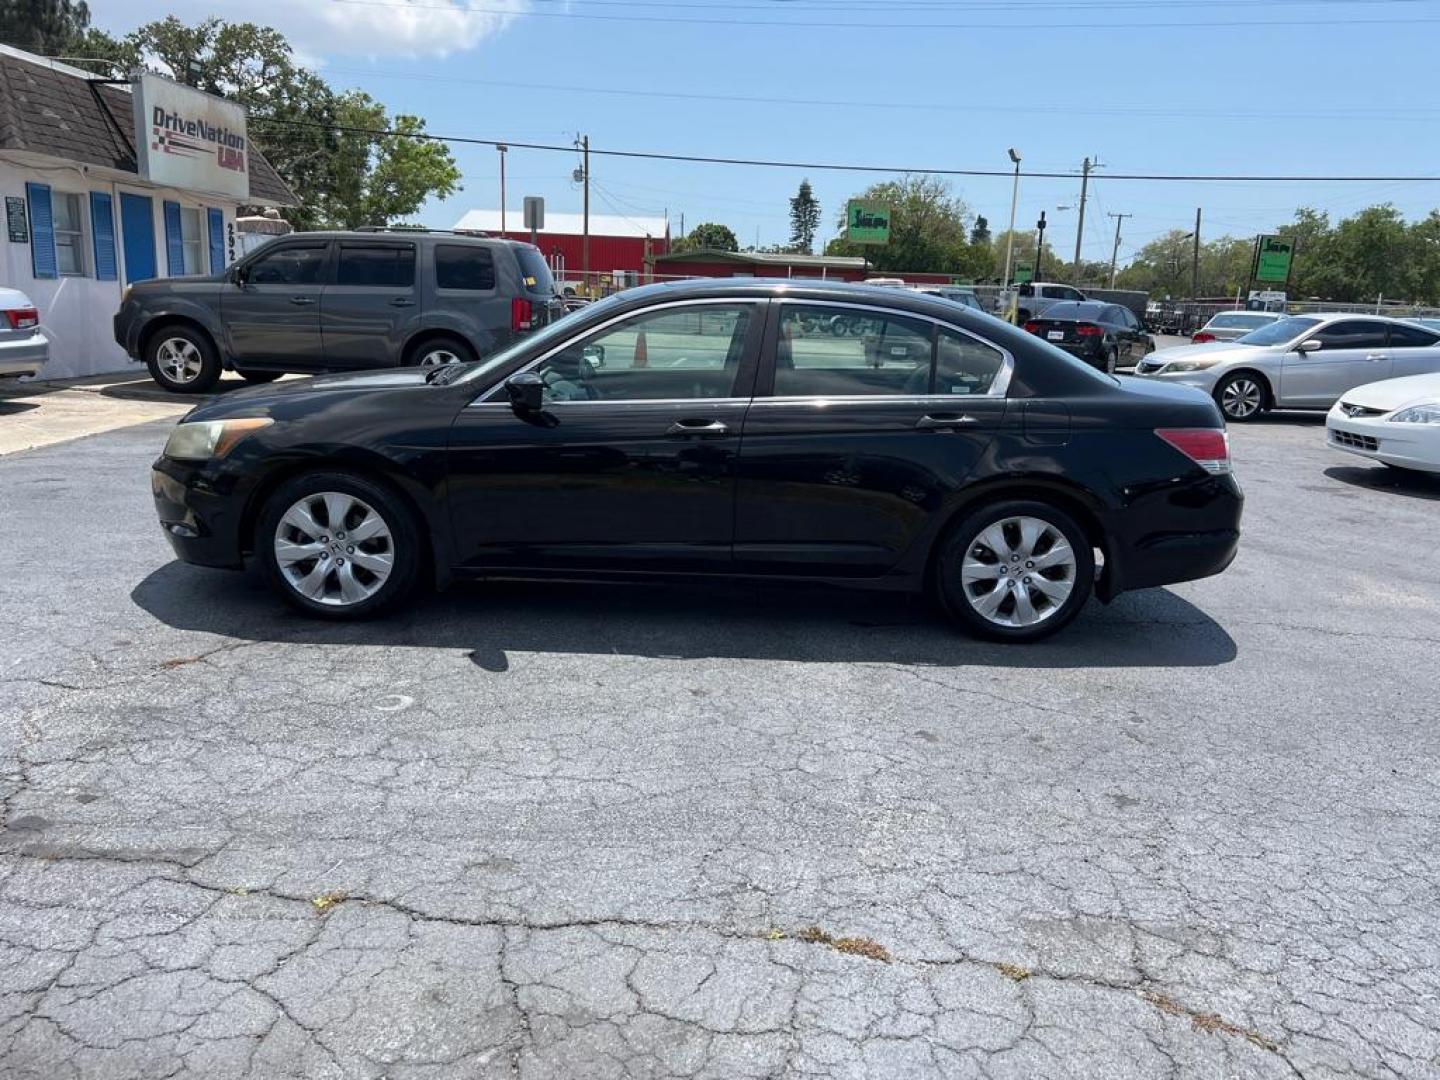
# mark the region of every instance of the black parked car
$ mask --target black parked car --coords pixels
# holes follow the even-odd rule
[[[1221,413],[1204,392],[1151,380],[1115,379],[996,319],[909,291],[848,285],[729,280],[643,287],[601,301],[477,364],[323,377],[243,390],[195,408],[175,429],[152,474],[160,523],[182,560],[223,568],[258,559],[280,595],[318,616],[357,617],[390,606],[416,587],[463,577],[633,578],[642,573],[804,579],[881,589],[932,591],[962,625],[991,638],[1029,641],[1073,619],[1093,589],[1101,596],[1218,573],[1236,553],[1242,496],[1232,476]],[[825,315],[846,315],[865,331],[841,339],[824,331]]]
[[[1023,330],[1041,337],[1104,371],[1112,373],[1121,366],[1133,366],[1155,348],[1153,339],[1130,310],[1124,306],[1097,301],[1062,301],[1047,308],[1042,315],[1024,322]]]
[[[130,286],[114,319],[114,338],[133,359],[144,361],[157,384],[174,391],[201,392],[212,388],[224,369],[234,369],[251,381],[268,382],[283,374],[474,361],[565,314],[548,266],[535,246],[510,240],[418,230],[300,233],[271,241],[219,275],[151,280]]]

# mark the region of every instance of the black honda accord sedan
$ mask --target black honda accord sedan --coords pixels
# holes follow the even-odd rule
[[[1192,388],[1107,376],[1038,338],[981,313],[917,292],[819,282],[728,280],[648,286],[597,303],[482,361],[427,369],[349,373],[244,389],[199,406],[175,428],[153,471],[153,493],[163,529],[181,560],[235,569],[258,559],[281,597],[314,616],[349,618],[387,609],[417,588],[464,578],[530,577],[617,580],[672,575],[801,580],[891,590],[930,590],[961,625],[993,640],[1035,640],[1069,623],[1089,598],[1218,574],[1235,556],[1242,505],[1220,413],[1209,397]],[[841,338],[822,329],[838,314],[858,329]]]

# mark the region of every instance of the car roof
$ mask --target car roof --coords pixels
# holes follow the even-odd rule
[[[638,302],[665,299],[732,297],[741,298],[786,298],[869,304],[898,308],[908,308],[921,313],[952,315],[958,306],[935,295],[917,290],[819,279],[758,278],[717,278],[713,279],[691,279],[647,285],[627,290],[623,295]]]
[[[518,247],[531,247],[528,242],[497,236],[416,229],[377,229],[373,230],[321,230],[297,232],[273,237],[274,242],[290,239],[313,240],[341,239],[346,240],[408,240],[429,238],[438,242],[477,243]]]

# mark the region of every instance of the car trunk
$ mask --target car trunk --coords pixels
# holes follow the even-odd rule
[[[1042,317],[1027,321],[1025,327],[1028,331],[1053,344],[1068,348],[1079,349],[1093,348],[1103,339],[1104,333],[1096,324],[1071,320],[1046,319]],[[1080,332],[1082,328],[1097,330],[1087,335]]]

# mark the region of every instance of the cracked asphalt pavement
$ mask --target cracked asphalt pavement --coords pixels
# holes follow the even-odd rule
[[[1037,647],[1004,648],[958,637],[917,601],[809,591],[667,587],[639,591],[555,585],[461,587],[384,623],[331,627],[285,611],[254,577],[175,563],[153,519],[147,473],[167,425],[151,423],[0,458],[0,627],[0,1077],[18,1078],[879,1077],[1420,1077],[1440,1075],[1440,838],[1436,811],[1440,664],[1440,479],[1408,478],[1328,453],[1317,418],[1283,417],[1232,432],[1238,473],[1249,497],[1241,557],[1224,576],[1093,606],[1065,635]]]

